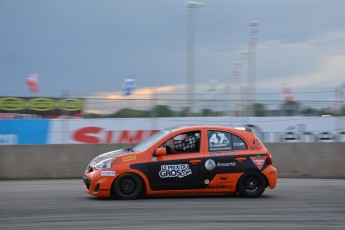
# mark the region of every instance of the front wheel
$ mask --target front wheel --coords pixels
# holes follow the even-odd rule
[[[143,186],[143,184],[139,176],[138,176],[134,174],[127,173],[120,176],[119,177],[113,184],[112,188],[114,196],[119,199],[126,200],[134,199],[141,195]]]
[[[247,173],[246,173],[239,179],[238,184],[238,188],[237,190],[240,194],[241,195],[245,197],[254,198],[261,196],[265,190],[266,186],[266,182],[264,177],[261,173],[257,172],[249,172]]]

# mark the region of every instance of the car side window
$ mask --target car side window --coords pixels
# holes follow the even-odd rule
[[[247,146],[243,140],[239,137],[233,134],[226,132],[213,130],[209,130],[211,131],[208,131],[208,141],[209,151],[214,151],[235,150],[242,150],[247,149]]]
[[[236,150],[246,150],[247,148],[247,146],[243,139],[242,139],[239,137],[233,134],[232,135],[233,149]]]
[[[208,131],[208,137],[209,151],[232,150],[232,145],[231,134],[226,132],[209,130],[211,131]]]
[[[177,135],[170,139],[161,146],[161,147],[165,147],[167,151],[167,155],[175,154],[188,153],[196,153],[200,152],[200,131],[191,131],[193,132],[188,132]]]

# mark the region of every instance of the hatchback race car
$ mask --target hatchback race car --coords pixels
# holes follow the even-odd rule
[[[231,128],[215,126],[181,126],[163,129],[132,148],[113,151],[100,155],[90,162],[83,176],[86,192],[92,195],[102,197],[114,197],[120,199],[134,199],[143,195],[170,195],[183,194],[238,193],[245,197],[260,197],[267,187],[271,189],[275,188],[278,176],[277,169],[273,167],[271,154],[249,128]]]

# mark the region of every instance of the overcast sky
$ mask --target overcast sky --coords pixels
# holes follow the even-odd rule
[[[186,0],[0,0],[0,96],[60,96],[62,90],[67,88],[72,95],[87,96],[99,92],[120,91],[124,79],[129,75],[135,75],[137,88],[153,87],[186,84],[186,69],[187,15]],[[296,92],[333,90],[345,82],[345,0],[205,0],[203,7],[195,12],[196,84],[208,84],[211,79],[217,79],[221,84],[231,75],[236,62],[243,62],[242,75],[246,75],[246,60],[241,60],[241,53],[247,52],[249,21],[258,21],[260,25],[257,46],[257,92],[280,92],[286,83]],[[40,92],[35,94],[29,93],[25,81],[29,73],[38,73]],[[241,84],[245,85],[244,78]]]

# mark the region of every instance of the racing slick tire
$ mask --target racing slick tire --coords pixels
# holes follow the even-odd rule
[[[241,196],[250,198],[254,198],[259,197],[262,195],[265,190],[266,186],[266,181],[264,176],[259,172],[251,171],[253,172],[248,172],[242,175],[238,182],[237,186],[237,190]]]
[[[113,183],[112,188],[114,197],[118,199],[124,200],[128,200],[135,199],[141,195],[142,193],[143,187],[143,183],[140,177],[135,174],[130,173],[126,173],[118,177],[116,181]]]

